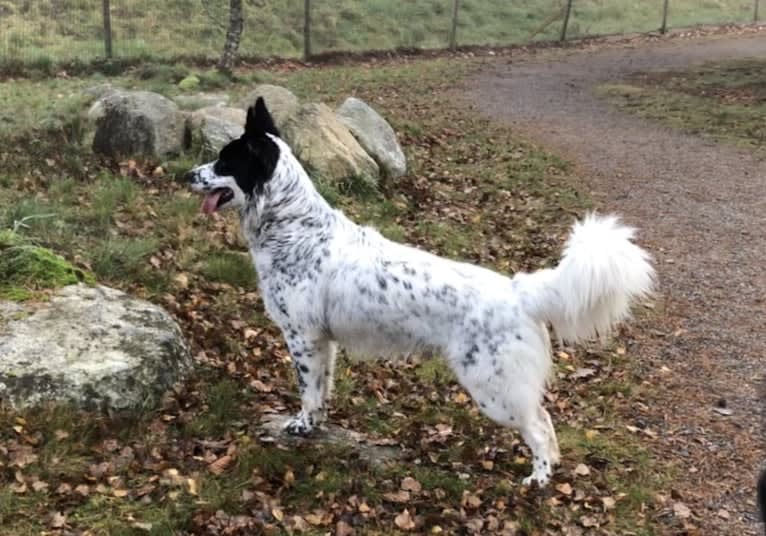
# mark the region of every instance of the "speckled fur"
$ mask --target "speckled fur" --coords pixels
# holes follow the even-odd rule
[[[260,158],[263,151],[278,151],[272,171],[254,173],[269,178],[253,182],[248,175],[227,175],[219,172],[243,167],[229,161],[236,152],[223,150],[218,160],[190,171],[191,188],[205,193],[224,186],[234,190],[233,199],[220,208],[239,208],[242,226],[259,278],[260,288],[268,314],[281,327],[295,365],[303,408],[285,427],[292,434],[308,434],[324,417],[325,404],[332,391],[334,362],[338,343],[357,356],[401,355],[429,349],[443,356],[484,413],[496,422],[519,429],[533,454],[533,472],[524,482],[547,483],[560,456],[551,418],[540,402],[551,365],[550,341],[546,323],[550,322],[561,338],[573,341],[607,333],[610,327],[627,316],[630,302],[650,291],[653,273],[646,253],[631,242],[633,230],[619,225],[616,218],[591,216],[576,224],[559,267],[510,278],[474,265],[452,261],[386,239],[373,229],[356,225],[322,198],[286,143],[280,139],[261,101],[249,113],[244,139]]]

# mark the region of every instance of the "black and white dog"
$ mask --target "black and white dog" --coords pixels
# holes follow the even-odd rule
[[[401,355],[430,348],[444,357],[488,418],[519,430],[534,455],[533,472],[524,482],[534,480],[544,486],[559,460],[559,449],[550,416],[540,403],[551,367],[551,346],[546,323],[550,323],[561,340],[574,341],[607,334],[614,325],[628,316],[631,303],[650,292],[654,275],[647,253],[632,242],[634,230],[619,224],[617,218],[592,215],[575,224],[558,267],[510,278],[473,265],[451,261],[414,248],[389,241],[373,229],[356,225],[322,198],[289,147],[281,138],[262,98],[248,110],[244,135],[225,146],[216,160],[193,169],[186,176],[193,190],[205,194],[202,209],[207,215],[221,209],[237,208],[257,272],[266,310],[282,330],[295,365],[303,409],[285,425],[290,434],[308,434],[324,418],[324,408],[332,390],[336,343],[359,356]]]

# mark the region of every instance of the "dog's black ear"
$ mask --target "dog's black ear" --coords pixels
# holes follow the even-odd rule
[[[271,134],[278,137],[280,136],[279,132],[270,113],[267,108],[263,97],[258,97],[254,106],[249,107],[247,113],[247,118],[245,128],[245,135],[251,137],[263,137],[267,134]]]

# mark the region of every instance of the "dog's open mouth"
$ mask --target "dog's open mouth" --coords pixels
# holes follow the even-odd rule
[[[234,192],[230,189],[225,187],[223,188],[218,188],[207,194],[203,201],[201,209],[204,214],[211,214],[224,204],[230,201],[234,198]]]

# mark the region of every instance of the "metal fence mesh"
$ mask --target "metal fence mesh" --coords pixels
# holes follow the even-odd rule
[[[402,48],[443,48],[448,46],[454,0],[313,0],[311,10],[312,52],[379,50]],[[229,0],[110,0],[113,52],[114,57],[165,59],[181,57],[216,58],[222,49],[228,15]],[[105,57],[102,0],[0,0],[0,59],[61,62],[75,60],[87,61]],[[458,6],[457,45],[504,45],[559,38],[566,0],[461,0]],[[298,57],[303,53],[304,25],[304,0],[244,0],[245,25],[240,52],[244,57],[269,56]],[[663,0],[573,0],[567,34],[568,38],[657,30],[661,25]],[[669,0],[668,26],[672,28],[702,24],[752,21],[757,0]]]

